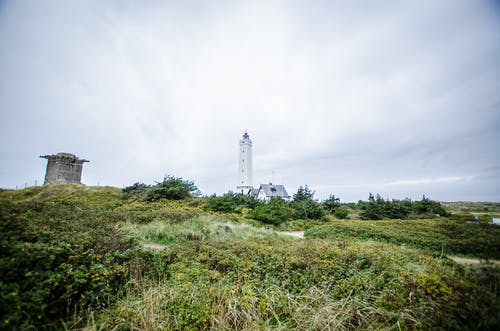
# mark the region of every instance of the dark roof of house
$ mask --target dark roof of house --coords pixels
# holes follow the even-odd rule
[[[284,186],[284,185],[263,184],[261,184],[259,189],[263,190],[266,197],[273,197],[290,198]]]
[[[259,190],[259,188],[251,188],[248,193],[250,195],[254,197],[257,197]]]

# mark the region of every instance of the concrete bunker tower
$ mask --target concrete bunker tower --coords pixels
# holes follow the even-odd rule
[[[74,155],[69,153],[59,153],[55,155],[48,155],[40,156],[40,158],[44,158],[48,160],[44,183],[44,185],[59,184],[77,184],[81,185],[81,178],[83,163],[89,161],[84,159],[80,159]]]
[[[252,167],[252,142],[246,130],[242,138],[239,142],[239,174],[238,178],[237,190],[242,193],[246,193],[253,188]]]

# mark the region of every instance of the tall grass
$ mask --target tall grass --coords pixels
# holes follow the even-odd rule
[[[481,222],[468,222],[443,219],[433,219],[431,220],[390,220],[368,221],[333,221],[326,225],[313,227],[305,231],[305,236],[312,238],[334,239],[345,238],[355,238],[363,240],[372,240],[407,245],[411,247],[430,250],[444,254],[458,254],[486,258],[500,259],[500,226]]]
[[[216,216],[205,215],[192,218],[179,222],[173,222],[167,219],[157,220],[144,224],[127,222],[123,229],[128,231],[133,235],[135,239],[141,242],[153,242],[163,244],[181,243],[192,240],[203,241],[240,240],[251,240],[277,237],[276,232],[268,229],[258,228],[245,224],[237,224]]]
[[[500,267],[491,265],[461,266],[437,254],[370,240],[415,239],[417,244],[438,241],[445,237],[469,244],[468,237],[480,243],[496,241],[496,232],[486,233],[482,227],[456,227],[450,222],[385,223],[378,221],[374,227],[369,223],[332,222],[331,226],[312,228],[308,235],[327,238],[298,240],[281,236],[270,230],[245,224],[244,214],[202,216],[199,200],[147,202],[123,196],[117,188],[98,188],[64,185],[14,191],[0,191],[0,328],[25,329],[149,330],[230,329],[254,330],[377,329],[498,329],[500,304],[497,292],[500,284]],[[169,246],[164,250],[142,249],[136,242],[156,242]],[[377,238],[367,236],[370,232],[381,236]],[[300,221],[288,227],[300,226]]]
[[[467,329],[473,327],[484,329],[492,328],[499,323],[495,310],[498,306],[498,298],[494,292],[498,285],[500,268],[493,266],[471,267],[464,268],[450,261],[432,257],[413,250],[387,244],[349,240],[335,242],[316,240],[282,240],[278,238],[269,240],[242,241],[238,243],[224,241],[209,243],[193,242],[187,245],[174,245],[167,251],[155,252],[145,251],[144,254],[154,254],[154,259],[147,255],[147,270],[131,281],[126,295],[110,308],[98,314],[92,327],[97,330],[126,329],[156,330],[167,329],[213,329],[222,330],[295,329],[299,330],[328,329],[346,330],[350,329]],[[155,271],[158,261],[164,262],[159,272]],[[461,301],[467,296],[467,304]]]

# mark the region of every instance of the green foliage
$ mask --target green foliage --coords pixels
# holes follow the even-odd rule
[[[339,219],[347,219],[349,214],[349,212],[347,208],[345,207],[340,207],[336,209],[334,213],[335,217]]]
[[[424,196],[421,201],[417,201],[413,202],[409,199],[401,200],[384,200],[378,193],[375,198],[372,193],[369,193],[368,202],[358,201],[358,208],[361,210],[360,215],[361,219],[367,220],[394,219],[407,219],[410,215],[417,216],[421,218],[430,218],[438,216],[448,216],[451,214],[443,208],[439,202],[433,201]]]
[[[498,312],[500,305],[497,293],[500,282],[500,267],[489,264],[462,267],[440,255],[468,246],[468,252],[479,256],[486,251],[498,251],[498,226],[484,223],[436,220],[359,222],[347,221],[330,221],[332,228],[315,226],[306,232],[308,239],[300,240],[278,235],[272,230],[232,222],[247,222],[244,212],[213,216],[202,215],[205,201],[199,198],[176,200],[160,199],[149,203],[131,193],[126,197],[120,189],[60,185],[17,191],[0,190],[0,329],[170,330],[193,329],[282,329],[423,329],[497,329],[500,322]],[[278,228],[304,227],[323,224],[314,220],[291,220],[293,210],[286,201],[274,199],[267,203],[257,203],[250,213],[272,216],[270,224],[280,223]],[[425,247],[434,251],[422,251],[370,240],[390,241],[408,246]],[[136,242],[168,245],[164,250],[137,247]],[[238,208],[239,195],[230,195]],[[310,239],[312,235],[335,240]],[[363,243],[352,237],[369,240]]]
[[[451,214],[443,208],[439,202],[433,201],[429,199],[424,195],[420,201],[416,201],[413,206],[413,209],[416,214],[425,214],[445,216],[449,216]]]
[[[0,328],[11,327],[25,329],[42,327],[47,328],[55,328],[60,319],[67,319],[75,309],[102,308],[111,303],[128,278],[127,264],[131,257],[133,244],[123,232],[117,229],[112,219],[106,212],[90,209],[84,210],[74,204],[74,196],[68,196],[66,203],[53,204],[52,188],[31,191],[32,197],[23,197],[15,192],[2,192],[0,202]],[[65,188],[57,188],[57,192],[66,192],[74,188],[70,186]],[[89,188],[81,188],[82,194]],[[87,200],[84,204],[88,208],[90,204]]]
[[[267,238],[277,238],[278,234],[274,231],[263,228],[258,228],[245,224],[236,224],[220,217],[212,216],[199,216],[179,222],[168,220],[158,220],[147,224],[127,223],[125,228],[137,241],[144,242],[152,242],[165,245],[180,244],[184,244],[190,241],[198,241],[209,242],[225,240],[251,240]]]
[[[253,209],[254,208],[261,203],[259,200],[252,196],[246,194],[229,192],[228,194],[231,194],[235,203],[237,207]]]
[[[287,221],[291,219],[293,215],[293,211],[288,205],[286,201],[278,197],[273,197],[269,202],[257,205],[254,209],[250,212],[249,217],[256,220],[264,223],[276,225]]]
[[[215,195],[215,194],[205,199],[204,206],[204,210],[210,211],[231,213],[236,212],[240,212],[244,208],[252,209],[261,203],[261,202],[254,197],[244,194],[238,193],[234,193],[230,191],[229,192],[219,197]]]
[[[290,206],[293,210],[293,215],[294,219],[320,219],[324,217],[326,213],[322,206],[317,202],[313,200],[302,200],[298,201],[291,201]]]
[[[341,206],[340,201],[340,199],[334,195],[330,195],[327,199],[322,202],[323,208],[330,213],[333,214],[335,213],[336,209],[340,207]]]
[[[298,202],[302,201],[306,201],[313,200],[313,197],[315,192],[309,189],[307,185],[305,185],[305,187],[300,186],[297,192],[293,196],[293,201]]]
[[[137,182],[132,185],[124,188],[122,190],[125,195],[125,196],[136,195],[143,197],[147,195],[150,190],[151,187],[152,186]]]
[[[335,328],[343,330],[352,329],[419,329],[424,330],[447,329],[461,330],[474,329],[494,329],[498,322],[498,301],[494,292],[500,281],[500,268],[491,265],[464,268],[451,262],[414,251],[387,244],[355,241],[284,240],[277,238],[270,240],[199,242],[176,246],[160,252],[145,251],[144,256],[137,264],[136,280],[131,282],[127,294],[108,310],[95,316],[95,324],[100,330],[123,329],[219,329],[224,330],[293,329],[310,330]]]
[[[146,201],[156,201],[160,199],[180,200],[192,197],[194,193],[198,191],[197,187],[195,185],[192,181],[184,180],[182,178],[169,175],[165,177],[163,181],[158,183],[150,188],[145,198]]]
[[[222,212],[231,213],[235,211],[236,205],[233,195],[229,194],[225,194],[219,198],[215,194],[205,199],[204,209],[209,211]]]
[[[441,203],[445,208],[453,213],[495,213],[500,214],[500,202],[467,202],[461,201],[459,202],[443,202]]]
[[[293,210],[293,219],[320,219],[324,217],[326,213],[321,204],[313,200],[314,196],[314,191],[310,190],[307,185],[304,187],[300,186],[297,192],[293,197],[293,200],[290,204],[290,206]]]
[[[500,226],[479,222],[466,222],[443,219],[432,219],[428,220],[388,220],[372,222],[368,221],[334,221],[328,225],[315,227],[305,231],[307,237],[332,239],[345,238],[355,238],[365,240],[373,240],[406,245],[416,248],[431,250],[443,254],[453,254],[470,255],[478,257],[500,259]]]

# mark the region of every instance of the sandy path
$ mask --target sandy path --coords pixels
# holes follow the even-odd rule
[[[304,231],[279,231],[278,233],[291,236],[302,239],[304,239]]]
[[[164,245],[153,243],[142,243],[140,244],[142,247],[154,249],[163,250],[167,249],[168,247]]]
[[[447,256],[451,259],[458,263],[465,264],[478,264],[482,262],[486,262],[486,260],[485,259],[473,258],[465,258],[453,256]],[[495,264],[500,264],[500,261],[496,260],[488,260],[488,262],[491,262]]]

